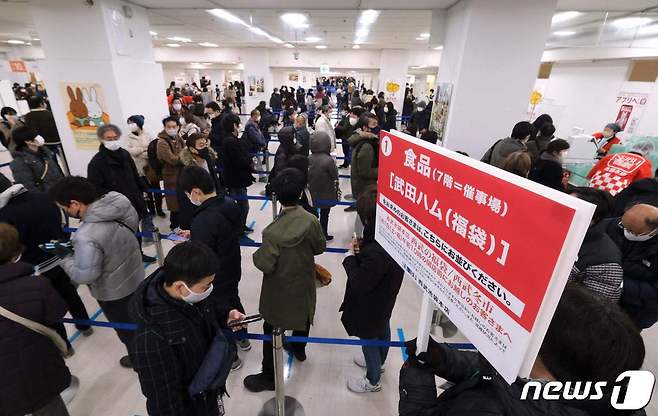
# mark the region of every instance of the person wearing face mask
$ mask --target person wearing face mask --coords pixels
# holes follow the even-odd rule
[[[2,317],[0,321],[0,331],[3,335],[3,341],[0,347],[0,368],[11,369],[11,375],[7,374],[0,382],[0,400],[3,414],[12,415],[22,415],[26,414],[68,416],[68,412],[60,394],[70,386],[79,383],[72,375],[66,365],[59,349],[51,339],[9,319]],[[22,247],[17,230],[9,224],[0,223],[0,306],[22,317],[50,328],[67,313],[67,306],[46,280],[35,275],[33,265],[20,260]]]
[[[218,259],[218,265],[215,277],[215,290],[212,296],[216,297],[218,302],[222,303],[243,313],[245,312],[239,294],[239,283],[241,279],[241,263],[240,240],[243,234],[241,223],[242,210],[235,200],[218,193],[214,183],[206,171],[194,166],[190,166],[183,169],[180,179],[180,186],[181,192],[195,208],[188,235],[191,240],[202,242],[214,252]],[[247,351],[252,347],[247,339],[236,342],[242,351]],[[237,356],[232,369],[238,369],[242,364]]]
[[[653,170],[651,162],[646,156],[655,150],[652,142],[640,142],[633,146],[630,151],[609,155],[601,159],[590,171],[587,176],[592,187],[608,191],[614,197],[633,183],[644,179],[653,177]]]
[[[353,197],[358,200],[363,191],[369,186],[377,183],[378,173],[379,137],[371,132],[371,125],[377,122],[376,116],[372,114],[362,114],[357,123],[355,131],[348,140],[352,150],[351,182],[351,186]],[[356,211],[356,207],[350,206],[345,211]]]
[[[88,285],[91,294],[96,300],[109,322],[132,323],[129,311],[131,297],[145,276],[139,243],[135,234],[139,225],[139,216],[128,199],[120,193],[112,191],[103,194],[86,178],[74,176],[61,179],[48,192],[59,208],[63,209],[68,215],[81,220],[81,224],[71,238],[74,253],[61,259],[60,265],[75,283]],[[117,335],[129,352],[131,350],[134,331],[117,330]],[[120,359],[120,364],[124,367],[131,368],[130,358],[127,354]]]
[[[134,346],[131,356],[146,402],[147,413],[153,415],[165,415],[214,416],[222,414],[226,380],[214,380],[210,385],[199,385],[197,375],[222,373],[224,368],[230,365],[237,353],[226,332],[230,322],[244,320],[245,315],[223,304],[213,301],[212,294],[218,290],[214,282],[218,262],[212,251],[202,243],[192,241],[179,244],[173,247],[166,256],[163,266],[145,280],[138,289],[132,303],[133,315],[137,324]]]
[[[180,116],[183,108],[182,97],[179,97],[175,96],[172,102],[170,111],[170,115],[173,116]]]
[[[555,139],[549,143],[546,149],[541,155],[539,160],[535,161],[528,176],[528,179],[551,188],[561,191],[565,191],[565,184],[563,183],[564,173],[563,165],[565,156],[568,154],[569,144],[566,140],[560,139]]]
[[[604,221],[604,226],[608,235],[617,245],[622,252],[623,284],[623,291],[620,304],[641,330],[648,328],[658,321],[658,237],[658,207],[641,203],[629,207],[622,217],[608,219]]]
[[[180,154],[183,149],[184,144],[178,133],[179,129],[179,118],[171,116],[162,120],[164,128],[158,135],[157,152],[157,157],[162,165],[162,175],[165,189],[176,190],[177,178],[182,167],[180,160]],[[179,208],[176,195],[165,195],[167,206],[170,211],[170,228],[174,230],[179,227],[178,214]]]
[[[305,115],[301,114],[296,117],[294,126],[295,130],[295,137],[296,141],[300,146],[300,154],[306,157],[309,157],[311,137],[307,127],[308,123]]]
[[[268,177],[268,182],[266,186],[266,195],[271,197],[272,193],[271,184],[279,173],[283,170],[289,167],[288,162],[291,157],[300,153],[301,148],[295,142],[295,130],[291,127],[284,127],[279,130],[278,136],[280,143],[275,155],[273,166]]]
[[[243,137],[246,139],[245,142],[248,148],[249,153],[252,154],[263,152],[267,143],[265,138],[260,128],[261,114],[258,109],[253,109],[250,114],[250,118],[246,121]],[[263,170],[263,162],[260,156],[254,156],[254,165],[256,170],[262,172]],[[267,182],[267,176],[263,173],[259,173],[259,182]]]
[[[335,155],[336,145],[336,134],[333,126],[331,122],[331,117],[333,110],[329,105],[325,105],[321,107],[321,113],[320,117],[316,120],[315,125],[315,131],[319,131],[324,132],[329,136],[331,143],[331,153]]]
[[[603,132],[594,133],[593,136],[595,140],[595,144],[597,145],[597,156],[602,157],[607,156],[613,145],[617,145],[621,144],[621,139],[616,136],[622,129],[620,125],[616,123],[608,123],[603,130]]]
[[[142,222],[142,231],[149,231],[153,229],[152,220],[148,213],[143,195],[147,188],[145,182],[139,173],[129,152],[121,147],[121,130],[114,124],[105,124],[97,129],[97,136],[100,142],[99,151],[90,161],[87,168],[87,178],[99,191],[105,193],[111,191],[120,193],[129,199]],[[156,258],[142,254],[143,262],[154,263]]]
[[[363,114],[364,110],[362,107],[356,106],[350,112],[345,106],[341,112],[341,119],[335,128],[336,138],[341,140],[341,144],[344,157],[343,162],[339,167],[341,169],[345,169],[349,168],[351,163],[352,149],[348,140],[354,132],[359,117]]]
[[[185,140],[185,147],[181,152],[180,159],[183,166],[196,166],[201,168],[210,174],[216,189],[221,189],[218,174],[216,168],[217,155],[213,149],[209,147],[207,138],[196,134],[192,134]],[[179,175],[176,195],[179,207],[179,228],[182,230],[189,230],[196,207],[186,196],[180,185],[182,170]]]
[[[183,109],[179,118],[179,120],[181,127],[179,131],[179,134],[183,140],[186,140],[190,135],[195,134],[201,134],[201,129],[195,122],[194,116],[191,111],[187,109]]]
[[[397,128],[397,112],[394,107],[393,103],[389,101],[390,102],[386,102],[385,106],[383,109],[385,117],[384,116],[385,120],[383,124],[383,130],[390,131]]]
[[[11,153],[13,159],[10,166],[15,182],[23,185],[29,190],[47,191],[56,182],[64,176],[63,172],[58,163],[55,154],[49,149],[44,146],[45,140],[34,130],[26,126],[22,126],[15,129],[13,133],[13,139],[16,145],[15,151]]]
[[[211,125],[209,136],[211,145],[215,151],[219,154],[221,148],[223,135],[221,124],[221,109],[218,103],[213,101],[205,105],[205,112],[208,118],[210,119]]]
[[[253,172],[253,160],[248,150],[246,145],[242,143],[243,138],[238,138],[240,130],[241,121],[237,115],[229,114],[223,119],[223,128],[226,136],[223,142],[222,152],[223,156],[223,169],[222,174],[225,186],[229,189],[229,194],[243,197],[247,195],[247,188],[252,185],[254,181]],[[237,201],[242,210],[242,216],[240,220],[240,225],[246,234],[254,231],[246,225],[249,209],[249,201],[245,198],[241,198]]]
[[[15,149],[15,143],[13,142],[12,135],[13,132],[16,128],[24,125],[24,123],[17,114],[16,110],[11,107],[3,107],[0,111],[0,118],[1,116],[0,125],[0,135],[3,139],[2,144],[4,146],[8,149],[12,151]]]

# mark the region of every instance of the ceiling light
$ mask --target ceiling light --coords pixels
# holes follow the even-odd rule
[[[638,30],[638,34],[641,35],[653,35],[658,34],[658,24],[651,24],[653,25],[645,26],[643,27]]]
[[[26,44],[27,46],[31,46],[33,44],[31,42],[27,42]]]
[[[360,45],[356,44],[355,43],[352,47],[352,49],[360,49]]]
[[[443,50],[443,45],[440,45],[433,48],[435,50]]]
[[[26,42],[21,40],[9,39],[11,40],[7,40],[6,43],[18,45],[22,45],[26,43]]]
[[[214,43],[208,42],[202,42],[197,44],[200,46],[207,47],[219,47],[219,45]]]
[[[285,43],[284,46],[288,48],[294,48],[294,45],[293,45],[289,43]]]
[[[307,18],[304,14],[298,13],[285,13],[280,16],[283,21],[289,25],[295,28],[301,29],[310,27],[307,22]]]
[[[237,16],[223,9],[210,9],[212,10],[207,10],[207,12],[215,16],[232,23],[238,23],[246,26],[248,24],[247,23]]]
[[[612,21],[612,25],[620,29],[633,29],[638,27],[643,26],[653,21],[648,17],[626,17],[628,18],[623,18]]]
[[[562,37],[566,37],[575,35],[578,32],[565,30],[566,31],[557,31],[552,33],[553,36]]]
[[[188,38],[177,36],[173,36],[175,37],[169,37],[166,39],[178,42],[187,43],[193,42],[192,41],[192,40]]]
[[[35,41],[40,41],[40,38],[36,37],[31,40]]]
[[[380,11],[369,9],[368,10],[364,10],[361,14],[359,20],[359,24],[363,26],[368,26],[374,23],[377,19],[380,13]]]
[[[579,16],[584,13],[582,13],[577,11],[567,11],[563,12],[560,12],[555,14],[552,19],[552,23],[553,25],[565,22],[566,21],[571,20]]]
[[[268,34],[268,38],[274,42],[280,44],[286,43],[283,40],[277,37],[269,36]]]
[[[268,34],[263,30],[259,28],[254,26],[250,26],[249,29],[252,33],[262,36],[268,36]]]
[[[175,48],[179,47],[182,45],[175,43],[168,43],[164,45],[170,47]]]
[[[306,37],[305,40],[307,42],[316,43],[314,42],[318,42],[322,39],[320,37],[314,36],[308,36],[310,37]]]
[[[357,38],[364,38],[368,36],[369,32],[370,31],[366,28],[360,28],[362,29],[358,29],[355,34]]]
[[[199,62],[191,62],[190,65],[196,66],[201,65]]]
[[[157,36],[158,34],[157,32],[153,31],[149,31],[149,34],[152,36]]]
[[[201,63],[201,65],[209,65],[213,64],[208,62],[205,62]]]
[[[430,33],[422,33],[418,36],[421,38],[428,38],[430,37]]]
[[[327,45],[316,45],[316,48],[319,49],[327,49]]]
[[[427,40],[427,38],[419,37],[418,37],[415,39],[419,41],[423,41]]]

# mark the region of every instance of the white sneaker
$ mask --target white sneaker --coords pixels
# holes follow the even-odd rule
[[[233,361],[230,372],[233,372],[239,370],[241,367],[242,369],[243,364],[242,360],[238,357],[235,357],[237,358]]]
[[[355,393],[361,393],[378,392],[382,390],[381,382],[373,386],[365,376],[362,377],[350,377],[347,382],[348,391],[349,390]]]
[[[79,379],[76,376],[72,375],[71,376],[70,386],[60,393],[60,395],[64,403],[67,405],[73,400],[77,393],[80,385]]]
[[[252,348],[249,340],[247,339],[241,339],[243,340],[238,340],[237,343],[238,346],[241,351],[248,351]]]
[[[354,356],[353,361],[356,365],[362,368],[366,369],[367,367],[364,356],[360,354]],[[381,367],[381,373],[385,373],[385,362]]]

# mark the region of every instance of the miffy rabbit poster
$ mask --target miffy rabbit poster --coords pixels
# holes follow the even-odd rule
[[[96,137],[96,131],[99,126],[110,122],[109,116],[106,111],[105,101],[102,88],[100,84],[92,83],[77,83],[61,82],[60,86],[67,110],[67,116],[73,135],[76,147],[80,149],[95,150],[98,148],[98,141]]]

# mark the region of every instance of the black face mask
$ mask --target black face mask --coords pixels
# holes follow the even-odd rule
[[[199,155],[200,156],[205,159],[209,157],[209,150],[208,148],[205,148],[201,149],[196,149]]]

